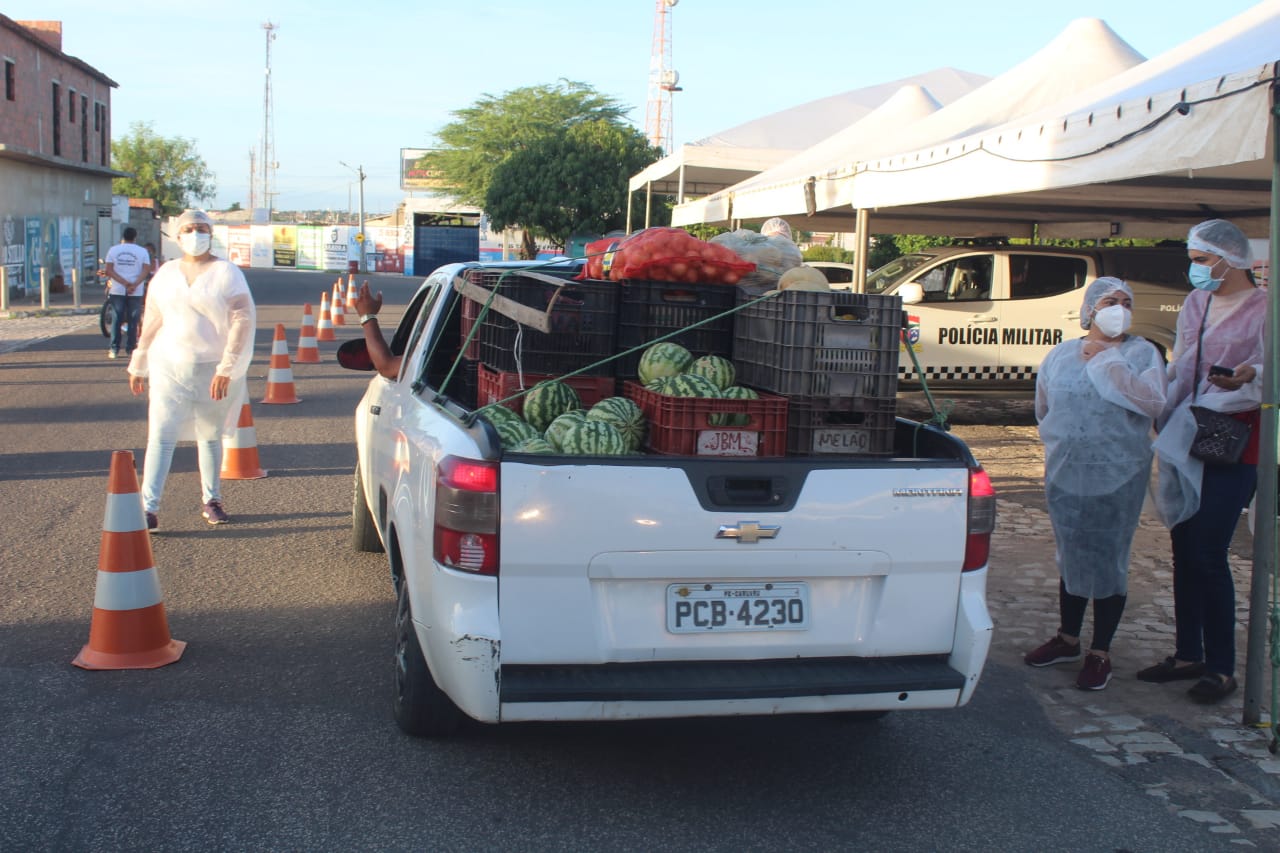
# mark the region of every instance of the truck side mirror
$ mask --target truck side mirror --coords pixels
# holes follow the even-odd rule
[[[924,297],[924,293],[923,286],[917,282],[908,282],[901,285],[897,288],[897,293],[901,298],[903,305],[913,305],[922,302]]]
[[[338,349],[336,354],[338,362],[343,368],[362,371],[374,371],[375,367],[369,354],[365,340],[361,337],[345,341]]]

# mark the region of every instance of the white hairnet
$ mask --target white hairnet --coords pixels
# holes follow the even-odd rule
[[[1248,239],[1240,229],[1227,220],[1216,219],[1199,223],[1190,229],[1187,240],[1187,249],[1207,252],[1222,257],[1231,268],[1248,269],[1252,267],[1252,251]]]
[[[760,234],[764,236],[782,235],[791,240],[792,234],[789,224],[783,219],[779,217],[774,217],[767,220],[761,225]]]
[[[1082,328],[1087,329],[1091,327],[1096,305],[1101,299],[1117,291],[1121,291],[1133,299],[1133,291],[1122,279],[1107,276],[1095,279],[1086,288],[1080,314],[1080,324]]]
[[[213,224],[212,220],[205,211],[197,209],[187,209],[178,217],[175,229],[176,232],[181,233],[182,228],[188,224],[204,224],[212,228]]]

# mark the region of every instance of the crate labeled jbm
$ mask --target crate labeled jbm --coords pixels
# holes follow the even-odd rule
[[[898,296],[788,290],[763,300],[742,291],[739,302],[754,302],[738,311],[735,326],[733,358],[740,383],[790,397],[813,398],[866,398],[874,400],[894,399],[897,390],[899,343],[903,320],[901,300]]]
[[[735,307],[737,295],[736,288],[722,284],[693,284],[662,281],[627,280],[613,283],[618,292],[617,348],[620,353],[646,344],[669,333],[681,332],[668,340],[681,345],[692,352],[731,357],[734,338],[734,313],[721,316]],[[643,349],[617,359],[616,376],[634,380]]]
[[[547,375],[558,375],[582,369],[615,354],[617,311],[617,287],[616,283],[570,280],[563,276],[527,270],[468,269],[463,287],[462,326],[463,342],[475,327],[476,332],[464,353],[496,370],[513,372],[522,370]],[[586,371],[589,375],[613,376],[614,365],[607,361]]]
[[[478,369],[477,380],[478,388],[476,398],[477,406],[481,407],[500,402],[518,414],[523,414],[524,395],[514,396],[545,381],[556,379],[572,388],[577,394],[584,408],[588,408],[603,399],[614,395],[616,382],[615,378],[585,375],[563,376],[497,371],[481,363]]]
[[[673,396],[652,391],[635,381],[625,381],[624,395],[639,404],[648,424],[645,446],[650,452],[663,455],[772,457],[785,455],[788,401],[784,398],[760,393],[757,399],[741,399]]]

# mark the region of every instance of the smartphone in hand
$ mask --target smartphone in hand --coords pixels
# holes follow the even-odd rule
[[[1234,376],[1234,369],[1218,365],[1213,365],[1209,368],[1208,375],[1213,376],[1217,376],[1230,377]]]

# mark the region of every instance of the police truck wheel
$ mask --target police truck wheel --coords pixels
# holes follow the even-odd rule
[[[407,734],[419,737],[438,737],[450,735],[456,730],[462,718],[462,713],[434,681],[420,647],[412,619],[407,581],[402,578],[398,585],[396,618],[395,665],[395,692],[393,715],[398,727]]]
[[[354,488],[352,516],[351,544],[354,551],[376,553],[384,551],[374,518],[368,507],[364,494],[361,471],[357,465],[354,474]]]

